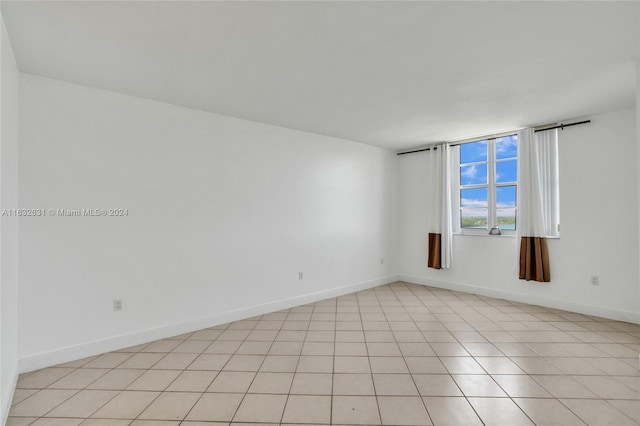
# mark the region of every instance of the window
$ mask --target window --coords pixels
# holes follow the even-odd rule
[[[503,231],[516,231],[517,169],[517,161],[518,153],[517,134],[497,138],[461,144],[458,150],[458,162],[459,172],[456,180],[459,189],[458,206],[458,218],[457,223],[460,231],[486,231],[496,225]]]

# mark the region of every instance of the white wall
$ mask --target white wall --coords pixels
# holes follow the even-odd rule
[[[0,216],[0,223],[0,419],[0,424],[4,424],[11,402],[18,369],[17,346],[18,236],[18,217]],[[0,16],[0,49],[1,53],[0,64],[0,209],[18,208],[18,97],[19,75],[13,53],[4,22]]]
[[[392,192],[396,184],[396,160],[393,152],[365,145],[203,112],[24,74],[20,77],[20,206],[49,209],[128,208],[128,217],[42,217],[21,219],[19,323],[21,370],[29,370],[49,364],[254,314],[393,281],[391,276]],[[112,299],[123,298],[124,312],[112,312]],[[304,280],[298,280],[298,271],[304,271]]]
[[[399,156],[399,228],[398,271],[402,280],[435,285],[594,314],[625,320],[640,322],[638,290],[638,182],[637,178],[635,109],[590,117],[592,124],[573,127],[559,132],[561,203],[561,239],[549,241],[552,280],[548,285],[518,280],[515,271],[517,251],[515,237],[454,236],[454,266],[451,270],[438,271],[427,268],[426,216],[427,212],[425,154]],[[600,287],[589,285],[592,274],[600,277]]]

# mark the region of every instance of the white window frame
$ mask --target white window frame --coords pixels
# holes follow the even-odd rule
[[[496,140],[503,137],[518,135],[513,132],[482,138],[477,138],[458,144],[457,146],[468,143],[487,141],[487,184],[460,185],[460,148],[456,149],[452,155],[451,174],[452,191],[453,230],[455,234],[470,235],[488,235],[489,231],[492,227],[497,225],[497,211],[496,188],[511,186],[516,186],[516,205],[515,209],[516,217],[516,230],[509,230],[501,229],[501,235],[515,236],[517,232],[517,204],[518,184],[517,177],[515,182],[506,182],[496,183],[495,179],[496,173],[496,166],[498,162],[507,161],[512,161],[514,158],[502,159],[496,159],[495,144]],[[461,228],[461,220],[460,193],[462,189],[481,188],[487,187],[487,228]],[[516,160],[519,168],[519,155],[520,151],[518,146]],[[464,163],[469,165],[476,164],[483,164],[486,162],[478,162],[474,163]]]

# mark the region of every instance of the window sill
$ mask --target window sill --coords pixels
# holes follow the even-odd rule
[[[467,236],[482,237],[501,238],[515,238],[517,234],[508,234],[494,235],[490,235],[487,230],[487,232],[485,233],[465,233],[461,232],[452,234],[455,236]]]
[[[487,233],[463,233],[459,232],[461,233],[453,233],[453,236],[469,236],[480,237],[503,238],[516,238],[516,234],[507,234],[495,235],[491,235]],[[558,240],[562,237],[558,236],[548,236],[544,239],[551,240]]]

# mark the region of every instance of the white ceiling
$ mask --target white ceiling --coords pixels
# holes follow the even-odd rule
[[[635,62],[638,58],[638,2],[191,2],[144,1],[134,2],[20,2],[2,1],[2,10],[20,71],[242,118],[401,150],[438,141],[459,139],[634,106],[635,98]]]

